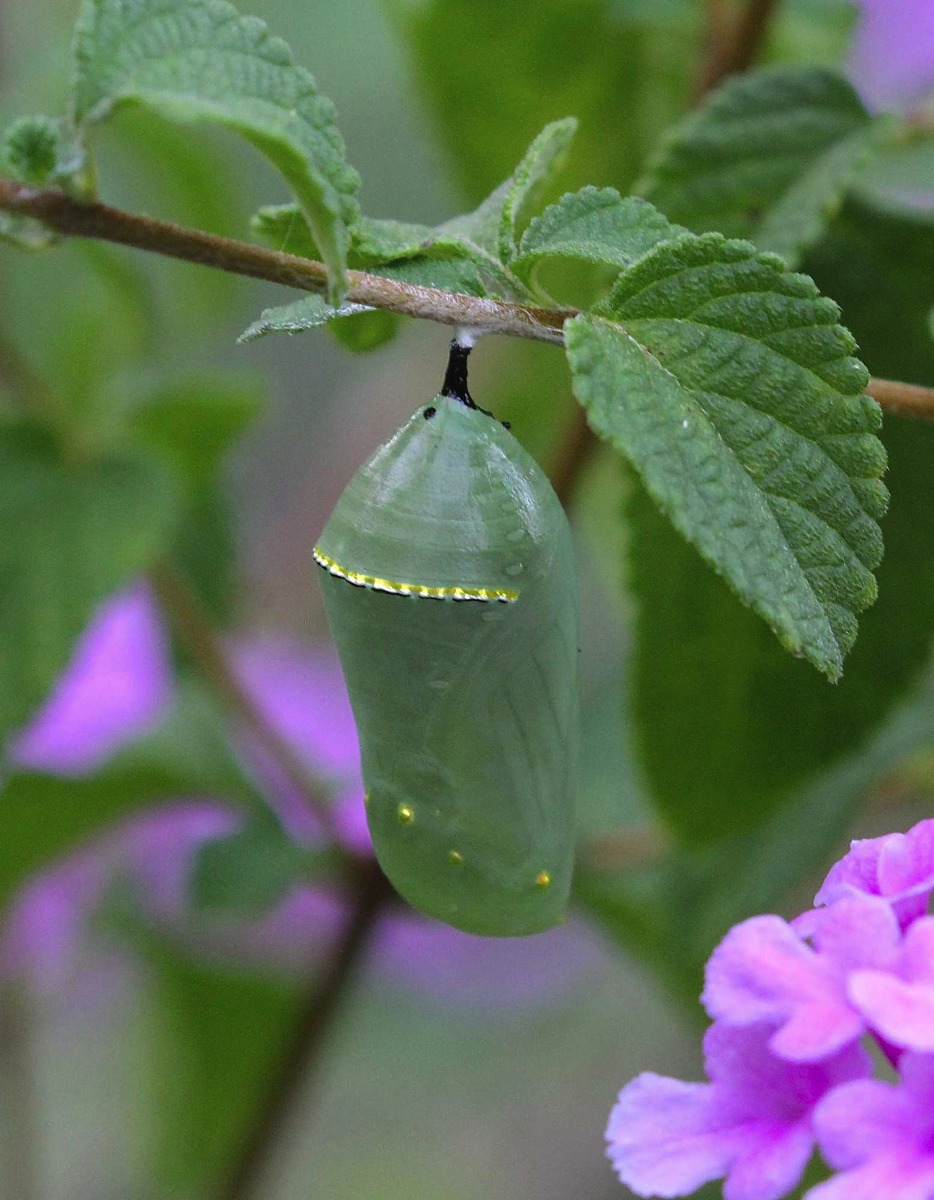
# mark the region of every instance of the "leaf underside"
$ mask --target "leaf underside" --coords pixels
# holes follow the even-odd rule
[[[101,120],[120,104],[139,103],[176,122],[205,121],[227,126],[248,139],[276,165],[291,186],[331,275],[331,301],[337,301],[346,289],[347,230],[359,211],[353,196],[360,178],[345,162],[343,141],[335,126],[333,103],[318,93],[312,75],[293,62],[287,43],[270,35],[261,19],[241,16],[224,0],[84,0],[75,38],[76,73],[72,115],[78,126]]]

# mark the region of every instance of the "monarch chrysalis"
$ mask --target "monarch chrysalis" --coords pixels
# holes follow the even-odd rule
[[[570,532],[564,512],[544,473],[503,424],[475,405],[466,389],[466,350],[454,342],[443,393],[418,409],[358,471],[341,496],[316,546],[326,611],[338,649],[359,733],[368,821],[379,863],[397,890],[419,910],[470,933],[507,936],[539,932],[563,920],[572,872],[578,732],[578,602]]]

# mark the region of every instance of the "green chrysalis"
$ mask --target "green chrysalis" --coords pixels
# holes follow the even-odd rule
[[[466,350],[454,342],[443,394],[420,407],[350,480],[315,547],[327,615],[335,639],[359,732],[369,825],[379,863],[397,890],[415,907],[468,933],[511,937],[545,930],[564,919],[572,872],[578,744],[578,602],[570,530],[562,507],[541,469],[503,425],[474,404],[466,389]]]

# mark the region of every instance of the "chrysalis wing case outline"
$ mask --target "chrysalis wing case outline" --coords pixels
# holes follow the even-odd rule
[[[536,933],[562,922],[572,876],[579,727],[578,598],[570,530],[562,507],[541,469],[502,423],[475,405],[467,389],[467,350],[454,341],[442,394],[419,408],[350,480],[315,547],[325,605],[342,664],[360,738],[368,821],[379,863],[395,887],[413,906],[466,932],[498,937]]]

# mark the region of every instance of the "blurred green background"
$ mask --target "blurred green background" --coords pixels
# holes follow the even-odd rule
[[[598,1200],[623,1194],[602,1158],[604,1123],[617,1089],[640,1069],[699,1077],[699,1015],[583,918],[575,917],[566,940],[555,943],[554,975],[515,999],[525,959],[476,955],[477,987],[427,986],[424,977],[369,961],[262,1193],[271,1199],[490,1200]],[[355,466],[441,381],[449,333],[425,322],[371,355],[353,356],[322,332],[235,347],[236,336],[267,305],[285,302],[280,289],[110,247],[72,244],[43,257],[0,256],[0,329],[33,371],[94,430],[154,393],[186,387],[269,401],[224,468],[223,503],[201,514],[182,553],[218,620],[243,630],[287,633],[313,642],[327,637],[309,549]],[[606,185],[628,191],[661,131],[689,105],[707,30],[702,0],[384,0],[254,0],[248,7],[285,38],[335,102],[367,215],[433,223],[472,206],[506,175],[544,122],[572,113],[582,128],[563,186]],[[293,1002],[294,986],[283,979],[220,973],[191,956],[169,966],[153,951],[144,970],[101,965],[94,994],[9,1001],[3,1057],[3,1148],[11,1164],[30,1148],[42,1200],[203,1196],[261,1086],[264,1064]],[[627,722],[626,684],[633,614],[623,571],[623,506],[633,504],[632,489],[609,454],[599,453],[579,488],[574,514],[583,592],[587,744],[581,834],[590,838],[649,821]],[[258,156],[224,134],[176,129],[138,112],[124,112],[97,134],[101,194],[108,202],[243,239],[256,206],[288,199],[283,184]],[[571,412],[567,373],[554,348],[488,342],[476,351],[471,387],[546,463]],[[5,0],[0,6],[0,118],[65,105],[75,0]],[[848,4],[788,0],[767,49],[770,58],[834,62],[844,55],[854,15]],[[915,759],[878,789],[860,828],[873,832],[904,827],[930,812],[929,771]],[[877,760],[838,785],[861,797],[878,773],[929,737],[925,729],[881,750]],[[659,925],[644,934],[643,959],[673,959],[680,951]],[[731,843],[712,864],[727,879],[744,851]],[[909,372],[924,383],[933,356],[927,345]],[[690,706],[706,681],[692,676],[678,702]],[[813,892],[818,863],[786,907]],[[589,283],[569,276],[556,282],[571,295]]]

